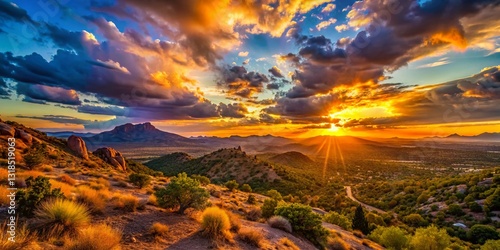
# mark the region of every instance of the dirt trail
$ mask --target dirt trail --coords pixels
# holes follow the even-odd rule
[[[348,198],[358,203],[368,210],[371,211],[375,211],[382,214],[387,212],[382,210],[364,203],[358,200],[353,196],[351,186],[345,186]]]

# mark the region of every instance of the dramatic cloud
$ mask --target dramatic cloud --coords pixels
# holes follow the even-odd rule
[[[77,91],[65,89],[58,87],[53,87],[42,85],[38,85],[18,83],[17,86],[17,95],[23,95],[28,98],[27,100],[31,101],[35,100],[52,102],[70,105],[78,105],[82,104],[76,92]]]
[[[237,103],[229,104],[220,103],[218,107],[218,110],[222,117],[241,118],[245,117],[245,116],[248,112],[247,108],[241,103]]]
[[[241,66],[225,66],[219,68],[220,79],[217,84],[220,87],[226,90],[226,93],[230,96],[234,96],[246,98],[252,98],[255,94],[263,91],[264,83],[270,82],[266,75],[256,72],[252,71],[248,72],[245,67]]]
[[[281,78],[284,77],[281,71],[277,66],[273,66],[272,68],[268,70],[271,74],[275,77]]]
[[[331,25],[336,23],[337,21],[338,20],[334,18],[330,18],[330,19],[323,21],[316,25],[316,29],[319,31],[326,28]]]
[[[2,78],[0,78],[0,98],[3,97],[8,96],[10,95],[10,91],[8,86],[4,79]]]

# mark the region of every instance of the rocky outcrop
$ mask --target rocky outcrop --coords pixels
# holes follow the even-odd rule
[[[127,170],[126,162],[125,159],[121,153],[112,148],[108,147],[102,147],[104,148],[100,148],[93,152],[93,154],[102,159],[109,164],[120,170],[125,171]]]
[[[6,135],[12,137],[15,135],[15,128],[5,123],[0,122],[0,135]]]
[[[76,136],[73,135],[69,137],[67,142],[70,149],[79,156],[87,160],[89,159],[87,150],[86,145],[82,138],[77,136]]]
[[[20,138],[22,140],[28,145],[30,145],[32,143],[33,137],[28,133],[23,130],[19,129],[15,129],[15,136],[16,138]]]

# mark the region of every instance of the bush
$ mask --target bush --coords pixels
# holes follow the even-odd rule
[[[485,201],[485,205],[492,211],[500,211],[500,187],[497,187],[494,193],[487,197]]]
[[[345,216],[336,212],[332,211],[324,215],[323,220],[326,222],[339,226],[344,229],[347,230],[351,230],[352,226],[351,221]]]
[[[500,249],[500,240],[489,240],[482,246],[481,246],[480,250],[496,250]]]
[[[284,231],[290,233],[292,232],[292,227],[290,223],[286,218],[279,216],[273,216],[268,219],[268,223],[272,228],[276,228]]]
[[[129,181],[133,184],[142,189],[143,188],[150,184],[151,180],[151,178],[150,176],[146,174],[137,173],[133,173],[129,175]]]
[[[258,248],[262,247],[264,239],[264,237],[263,233],[254,229],[243,229],[238,233],[238,237],[242,240],[253,246]]]
[[[231,191],[233,191],[238,188],[239,184],[235,181],[237,180],[229,180],[231,181],[227,181],[224,185]]]
[[[153,223],[149,231],[150,231],[151,234],[155,236],[165,236],[168,234],[169,228],[168,226],[158,222],[154,222],[156,223]]]
[[[476,202],[472,202],[468,204],[469,209],[470,207],[471,212],[475,212],[480,213],[478,212],[483,212],[483,210],[481,206],[482,205],[480,205]]]
[[[436,226],[432,225],[426,228],[417,228],[415,234],[411,238],[409,242],[410,249],[413,250],[429,249],[438,250],[444,250],[451,244],[450,237],[447,233],[445,229],[438,229]]]
[[[472,226],[468,232],[467,231],[467,236],[471,242],[479,244],[483,244],[488,240],[495,240],[499,239],[499,235],[497,231],[496,231],[494,227],[486,225],[477,224],[473,226]]]
[[[255,195],[251,194],[249,194],[247,199],[247,203],[250,204],[255,204],[257,203],[257,199],[256,199]]]
[[[258,207],[252,207],[251,209],[247,211],[246,216],[247,219],[251,221],[258,221],[262,216],[262,212],[260,208]]]
[[[168,185],[164,188],[159,189],[155,193],[159,206],[165,208],[178,208],[178,213],[183,214],[186,209],[191,207],[196,209],[203,208],[206,204],[210,195],[206,190],[201,187],[199,182],[191,178],[187,177],[186,173],[180,173],[177,177],[173,177]]]
[[[243,184],[240,188],[241,191],[246,192],[252,192],[252,190],[251,186],[245,183],[246,184]]]
[[[278,201],[274,199],[266,199],[263,204],[261,208],[262,212],[262,216],[265,218],[268,218],[274,215],[275,214],[275,210],[278,205]]]
[[[400,250],[405,249],[408,243],[409,238],[405,231],[398,227],[390,226],[392,227],[377,227],[368,237],[372,240],[380,244],[389,249]]]
[[[109,193],[106,191],[98,191],[93,189],[88,186],[79,186],[77,189],[77,195],[76,197],[77,201],[81,202],[87,205],[93,213],[102,213],[106,207],[106,203],[109,198]]]
[[[275,214],[283,217],[287,219],[291,223],[293,231],[302,235],[318,246],[322,244],[328,234],[327,230],[323,228],[322,224],[321,217],[313,212],[311,207],[303,204],[295,203],[289,204],[283,203],[276,207]]]
[[[424,226],[428,223],[427,222],[420,214],[410,214],[404,217],[403,218],[403,222],[404,222],[410,226],[415,227],[419,227]]]
[[[199,181],[202,186],[205,186],[211,183],[210,179],[209,178],[205,176],[198,175],[194,174],[196,175],[193,175],[190,177],[198,181]]]
[[[288,250],[300,250],[300,249],[294,242],[289,239],[284,237],[279,240],[278,243],[279,244],[285,247],[284,248],[284,249]],[[279,248],[277,249],[281,249],[283,248]]]
[[[66,243],[68,250],[109,250],[115,250],[120,249],[121,234],[120,232],[105,224],[100,224],[96,225],[93,225],[83,229],[79,232],[76,238],[70,240]]]
[[[64,174],[59,177],[59,179],[60,181],[68,184],[73,186],[76,185],[76,180],[72,178],[69,175],[65,174]]]
[[[64,198],[64,196],[60,189],[51,189],[49,178],[40,176],[36,177],[36,179],[30,176],[26,180],[27,189],[22,189],[17,192],[18,202],[18,211],[19,215],[29,217],[33,216],[33,212],[40,203],[48,199],[53,198]]]
[[[267,197],[268,196],[272,199],[279,201],[282,201],[283,199],[281,194],[276,190],[273,189],[266,192]]]
[[[119,194],[114,197],[114,204],[115,208],[119,208],[125,210],[123,211],[132,212],[136,211],[137,208],[139,203],[139,199],[135,196],[130,194],[124,194],[126,195]]]
[[[43,238],[59,237],[65,234],[70,234],[72,235],[76,233],[78,229],[88,224],[90,219],[89,212],[85,206],[71,201],[58,198],[60,199],[49,200],[42,203],[39,208],[35,211],[36,225],[45,237]]]
[[[41,164],[44,163],[45,159],[44,152],[45,154],[46,144],[34,143],[32,147],[29,150],[27,154],[25,154],[23,158],[26,165],[29,169],[32,169]]]
[[[224,210],[217,207],[209,207],[202,212],[201,219],[201,223],[203,234],[215,239],[220,238],[218,237],[223,237],[223,239],[231,239],[232,237],[230,231],[231,225],[229,217]]]
[[[460,205],[456,204],[452,204],[448,206],[448,208],[447,212],[452,215],[459,216],[461,216],[465,214],[465,213],[461,207]]]

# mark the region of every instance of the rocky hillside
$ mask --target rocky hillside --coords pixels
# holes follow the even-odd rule
[[[271,182],[280,178],[270,164],[259,160],[256,157],[247,155],[240,147],[237,148],[230,148],[220,149],[216,151],[198,158],[192,158],[188,155],[184,153],[173,153],[145,163],[145,165],[157,171],[161,171],[166,175],[174,175],[178,173],[185,172],[189,174],[196,174],[205,175],[213,179],[224,181],[233,179],[241,183],[248,183],[260,181]]]
[[[267,159],[267,161],[276,164],[278,164],[290,166],[298,168],[304,167],[312,165],[316,163],[307,156],[299,152],[295,151],[289,151],[291,152],[287,152],[273,156]]]

